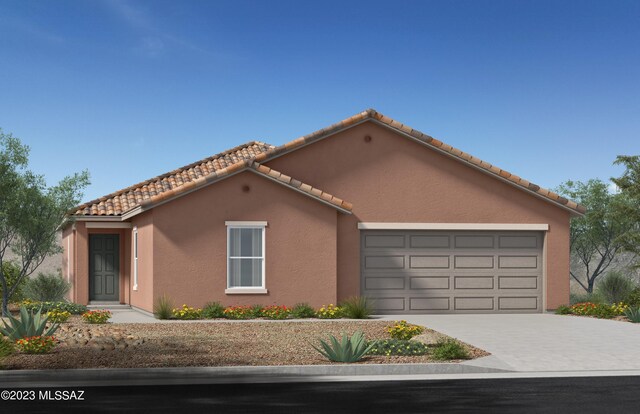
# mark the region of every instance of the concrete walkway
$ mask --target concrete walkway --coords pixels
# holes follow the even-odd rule
[[[486,315],[402,315],[384,316],[383,319],[392,320],[404,319],[411,323],[425,326],[491,352],[494,359],[493,366],[520,371],[640,370],[640,324],[582,317],[564,316],[549,314],[488,314]]]

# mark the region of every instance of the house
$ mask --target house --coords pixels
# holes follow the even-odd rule
[[[251,142],[78,206],[63,231],[63,273],[73,285],[70,299],[79,303],[118,302],[151,312],[155,298],[167,294],[175,303],[201,306],[210,301],[232,304],[294,304],[303,301],[317,307],[357,295],[369,295],[380,313],[445,313],[540,312],[569,302],[569,220],[584,213],[584,207],[370,109],[323,129],[277,147],[261,142]]]

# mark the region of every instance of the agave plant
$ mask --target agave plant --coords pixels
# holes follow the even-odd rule
[[[630,322],[635,323],[640,323],[640,307],[636,307],[638,308],[630,308],[626,309],[624,315],[628,318]]]
[[[48,316],[42,314],[40,310],[30,312],[24,307],[20,307],[20,320],[11,315],[8,316],[9,322],[8,324],[6,320],[3,320],[4,327],[0,327],[0,333],[13,340],[14,341],[24,338],[36,336],[52,336],[61,324],[57,323],[52,323],[50,327],[45,331],[47,322],[49,318]]]
[[[329,336],[330,344],[320,338],[321,349],[312,344],[312,345],[318,352],[331,361],[338,362],[356,362],[362,359],[372,348],[375,344],[368,344],[363,333],[361,331],[357,331],[350,338],[344,333],[340,342],[335,336]]]

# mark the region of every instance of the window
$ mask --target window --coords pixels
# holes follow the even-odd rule
[[[265,245],[265,230],[266,222],[227,222],[228,246],[228,261],[227,268],[228,274],[227,293],[266,293],[265,284]]]
[[[133,290],[138,291],[138,232],[137,227],[133,227],[133,256],[134,260],[133,279]]]

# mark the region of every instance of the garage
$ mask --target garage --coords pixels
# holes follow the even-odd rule
[[[543,308],[542,294],[543,288],[543,232],[535,231],[422,231],[400,230],[363,230],[361,234],[361,292],[372,300],[376,313],[524,313],[541,312]]]

